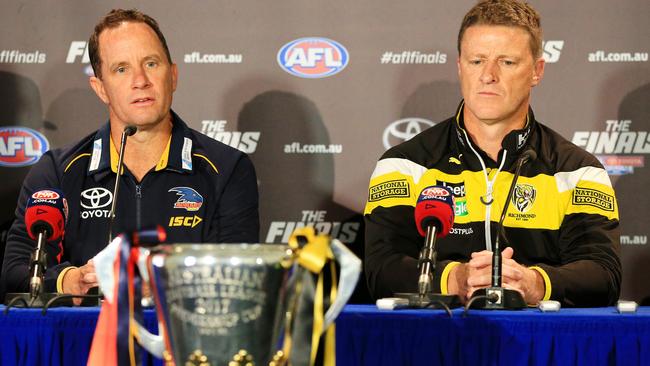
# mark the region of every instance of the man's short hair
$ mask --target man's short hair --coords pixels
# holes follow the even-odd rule
[[[539,58],[542,54],[542,31],[540,17],[536,10],[532,8],[529,4],[516,0],[482,0],[467,12],[463,20],[458,35],[458,53],[461,54],[461,41],[467,28],[476,25],[501,25],[506,26],[519,27],[527,31],[530,36],[530,48],[534,58]]]
[[[115,28],[125,22],[144,23],[150,27],[156,34],[161,43],[167,58],[170,64],[172,63],[170,53],[165,38],[160,29],[157,22],[151,17],[135,9],[126,10],[124,9],[113,9],[101,19],[99,23],[95,26],[94,31],[89,40],[89,57],[95,76],[101,79],[101,58],[99,52],[99,36],[103,30]]]

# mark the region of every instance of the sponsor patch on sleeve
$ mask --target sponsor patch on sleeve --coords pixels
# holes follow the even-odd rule
[[[615,200],[614,196],[595,189],[580,187],[576,187],[573,194],[572,201],[572,205],[581,205],[594,207],[606,211],[613,212],[615,209]]]
[[[383,182],[376,185],[370,186],[369,191],[368,202],[374,202],[389,198],[410,198],[410,192],[409,185],[406,179],[399,179],[397,180],[392,180]]]

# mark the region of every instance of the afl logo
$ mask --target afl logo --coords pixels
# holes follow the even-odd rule
[[[57,192],[49,190],[42,190],[35,192],[32,196],[32,198],[36,200],[36,199],[51,200],[55,200],[60,198],[60,196]]]
[[[290,42],[284,45],[278,53],[277,58],[278,63],[284,70],[293,75],[304,78],[321,78],[331,76],[340,72],[347,66],[349,59],[348,50],[338,42],[325,38],[311,37],[309,38],[301,38]]]
[[[49,143],[45,137],[39,132],[29,128],[21,127],[0,127],[0,166],[15,167],[20,167],[35,164],[46,151],[49,150]]]
[[[436,124],[429,120],[421,118],[404,118],[391,123],[384,131],[383,136],[383,144],[385,149],[389,149],[398,144],[409,140],[426,129],[435,125]]]

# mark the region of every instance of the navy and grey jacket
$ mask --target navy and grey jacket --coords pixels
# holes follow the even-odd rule
[[[258,194],[255,171],[251,161],[246,154],[191,129],[172,111],[173,127],[169,143],[156,167],[149,171],[139,183],[125,166],[120,182],[115,221],[112,228],[113,236],[123,232],[161,225],[165,228],[168,242],[203,243],[259,242]],[[60,290],[61,280],[59,275],[66,268],[83,265],[108,244],[109,216],[117,168],[117,152],[111,143],[109,123],[70,147],[48,151],[31,170],[24,182],[18,201],[15,220],[8,234],[2,276],[7,292],[24,292],[28,290],[30,257],[36,245],[27,235],[24,220],[26,202],[33,192],[43,189],[56,188],[62,191],[69,204],[69,213],[63,241],[47,244],[48,266],[45,276],[45,290],[49,292]]]

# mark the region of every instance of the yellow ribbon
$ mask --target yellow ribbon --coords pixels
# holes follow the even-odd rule
[[[325,265],[328,260],[333,260],[334,256],[329,244],[330,238],[325,235],[316,235],[315,231],[313,227],[304,227],[295,230],[292,234],[288,243],[293,252],[298,263],[303,267],[315,274],[321,273]],[[305,238],[307,242],[301,249],[299,243],[299,237]]]
[[[314,303],[310,365],[314,365],[318,351],[320,337],[323,331],[325,310],[324,307],[324,279],[323,270],[327,262],[330,262],[331,281],[330,296],[330,303],[334,301],[337,295],[337,283],[336,267],[333,260],[334,256],[330,246],[330,238],[326,235],[316,235],[315,231],[313,227],[303,227],[295,230],[292,234],[288,243],[294,254],[294,260],[302,267],[313,273],[318,275],[315,294]],[[335,329],[334,324],[331,324],[326,331],[325,338],[324,355],[323,366],[335,366]],[[289,331],[285,336],[284,350],[287,357],[291,342],[291,336]],[[299,238],[304,238],[307,242],[302,248],[300,247]]]

